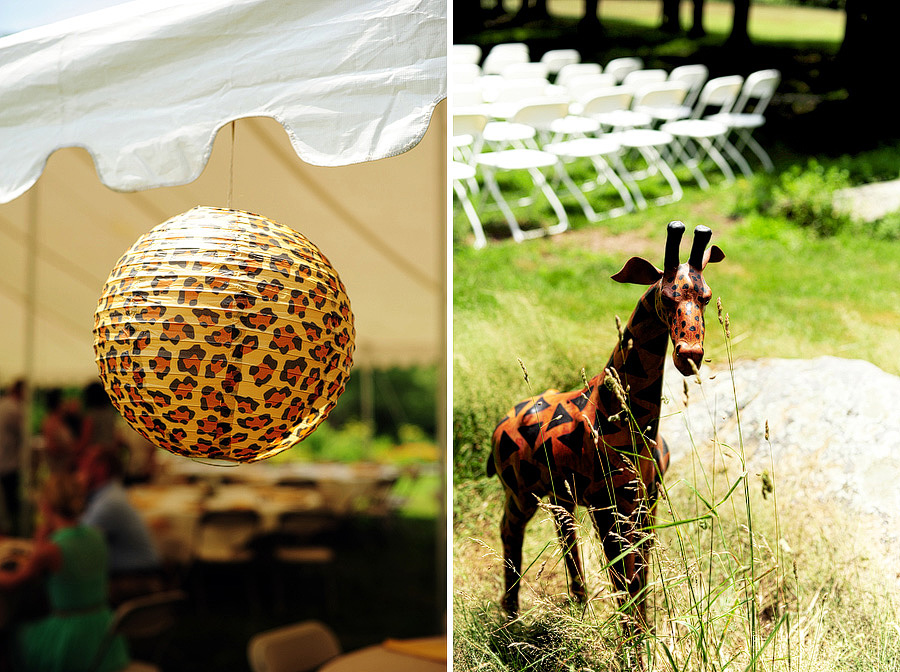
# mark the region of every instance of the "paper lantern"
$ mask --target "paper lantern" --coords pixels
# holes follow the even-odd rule
[[[129,424],[153,443],[176,454],[213,461],[248,462],[267,458],[292,446],[310,434],[330,412],[344,388],[351,368],[355,333],[349,300],[337,273],[318,248],[297,231],[258,215],[234,210],[199,207],[165,221],[140,238],[119,261],[108,278],[95,315],[95,352],[101,378],[111,400]]]

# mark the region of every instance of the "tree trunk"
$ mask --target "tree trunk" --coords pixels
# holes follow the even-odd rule
[[[850,109],[865,126],[866,130],[875,137],[897,137],[898,131],[892,115],[872,111],[884,110],[886,83],[886,68],[890,73],[890,63],[896,63],[896,27],[900,21],[900,7],[894,2],[884,2],[880,0],[847,0],[845,36],[838,56],[845,84],[849,94],[848,101]]]
[[[732,31],[726,43],[729,47],[745,47],[750,45],[750,40],[748,30],[748,25],[750,5],[750,0],[733,0],[734,9],[733,24]]]
[[[578,25],[578,34],[581,39],[593,40],[600,36],[603,32],[601,23],[599,19],[599,4],[600,0],[585,0],[584,5],[584,15]],[[586,48],[594,45],[586,44]]]
[[[703,24],[703,17],[705,4],[705,0],[693,0],[693,23],[688,35],[691,39],[696,39],[704,37],[706,34]]]
[[[681,0],[663,0],[662,5],[662,21],[660,27],[662,31],[673,34],[681,33],[680,16],[680,8]]]

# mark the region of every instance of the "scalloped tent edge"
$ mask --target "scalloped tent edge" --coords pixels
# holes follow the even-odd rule
[[[218,0],[147,2],[141,0],[0,39],[0,193],[19,195],[0,205],[0,310],[10,327],[0,334],[0,384],[26,372],[34,382],[80,384],[96,374],[90,347],[93,311],[104,280],[120,254],[140,235],[157,224],[196,205],[228,206],[258,212],[302,231],[331,259],[348,288],[358,327],[357,363],[369,366],[444,363],[446,356],[446,102],[446,20],[444,3],[427,0],[365,0],[355,3]]]

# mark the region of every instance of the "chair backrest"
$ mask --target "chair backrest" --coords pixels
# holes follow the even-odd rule
[[[547,80],[543,79],[506,79],[504,78],[496,82],[496,86],[493,90],[492,98],[490,102],[501,103],[518,102],[523,100],[543,97],[546,92],[548,84]]]
[[[593,115],[629,109],[632,99],[632,93],[628,90],[618,87],[611,87],[613,88],[598,92],[592,97],[583,101],[583,106],[582,115],[590,117]]]
[[[480,114],[454,114],[452,118],[452,136],[465,135],[470,135],[474,138],[478,138],[482,133],[487,123],[488,119],[486,115]]]
[[[565,89],[571,101],[579,101],[584,99],[599,90],[615,87],[617,83],[614,75],[607,73],[598,73],[573,77],[568,79]]]
[[[698,119],[704,116],[708,107],[717,107],[721,113],[728,113],[734,104],[743,84],[743,78],[737,74],[710,79],[703,87],[691,114],[692,118]]]
[[[662,69],[643,69],[632,71],[626,74],[622,81],[622,85],[631,87],[635,91],[640,87],[646,84],[665,82],[668,77],[668,73]]]
[[[526,63],[530,60],[528,47],[523,43],[506,43],[496,45],[489,51],[482,65],[483,72],[486,74],[500,74],[504,67],[513,63]]]
[[[326,625],[318,621],[311,620],[270,630],[254,635],[249,641],[247,650],[248,660],[252,672],[308,672],[317,668],[342,653],[341,645],[334,632]]]
[[[539,61],[547,66],[550,74],[557,74],[564,67],[568,65],[580,63],[581,59],[580,53],[574,49],[558,49],[545,52]]]
[[[565,118],[568,113],[568,102],[554,101],[523,105],[509,120],[515,123],[521,123],[532,127],[540,131],[549,131],[553,121],[560,119]]]
[[[642,59],[635,57],[623,57],[609,61],[605,67],[603,72],[608,72],[615,75],[618,82],[622,82],[627,74],[633,71],[642,69],[644,65]]]
[[[500,73],[503,78],[510,79],[546,79],[549,73],[547,65],[543,63],[525,62],[512,63],[503,67]]]
[[[453,108],[481,106],[484,102],[484,92],[480,82],[476,82],[468,84],[455,85],[451,87],[450,92],[451,101]]]
[[[631,107],[636,110],[643,108],[656,108],[677,107],[683,105],[689,89],[688,83],[677,81],[668,81],[652,84],[646,84],[635,91]]]
[[[187,601],[187,595],[183,591],[175,590],[156,593],[132,599],[122,603],[116,610],[110,626],[111,632],[115,635],[121,635],[130,640],[157,637],[173,627],[176,623],[181,609]]]
[[[768,69],[754,72],[747,76],[739,96],[732,109],[736,113],[744,112],[748,104],[754,101],[753,112],[762,115],[774,95],[781,79],[780,71],[773,69]]]
[[[684,104],[689,107],[693,107],[702,88],[708,79],[709,73],[707,66],[700,64],[690,64],[676,67],[669,74],[669,81],[681,81],[687,83],[689,87],[688,94],[685,99]]]
[[[451,63],[462,63],[477,64],[481,61],[482,50],[478,45],[470,44],[453,44],[451,47]]]
[[[120,636],[128,640],[144,640],[159,637],[175,626],[181,611],[187,600],[187,593],[177,590],[155,593],[126,601],[119,605],[115,611],[100,645],[88,670],[99,669],[115,639]]]
[[[579,76],[601,74],[602,68],[598,63],[574,63],[562,67],[558,73],[554,83],[560,86],[566,86],[567,82],[571,79]]]
[[[451,86],[474,84],[481,76],[481,68],[477,64],[467,63],[455,63],[451,65],[450,75],[451,77]]]

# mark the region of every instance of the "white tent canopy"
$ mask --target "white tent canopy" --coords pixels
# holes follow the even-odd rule
[[[107,274],[137,237],[165,219],[201,204],[255,211],[302,232],[328,256],[344,280],[356,318],[358,364],[375,365],[439,362],[444,355],[446,205],[445,148],[446,34],[445,3],[439,0],[194,0],[138,1],[0,38],[0,317],[0,383],[27,373],[34,383],[82,383],[96,378],[92,347],[93,313]]]

